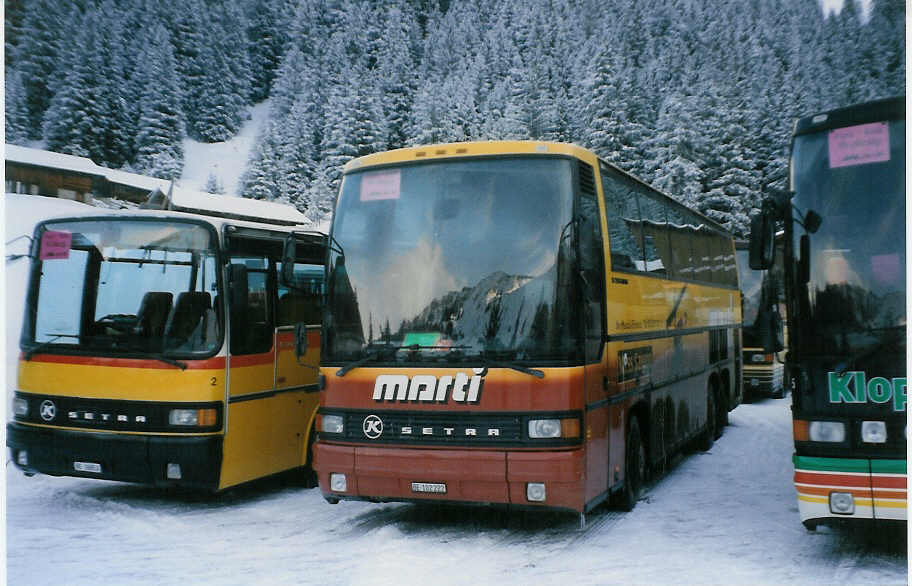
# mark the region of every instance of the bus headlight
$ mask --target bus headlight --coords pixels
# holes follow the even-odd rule
[[[216,424],[216,409],[172,409],[169,413],[169,424],[175,426],[212,426]]]
[[[572,438],[579,437],[580,431],[580,423],[578,418],[574,418],[552,419],[534,419],[528,421],[528,434],[531,439],[538,439]]]
[[[855,512],[854,496],[850,493],[842,492],[831,492],[829,496],[829,505],[831,513],[851,515]]]
[[[335,492],[347,492],[347,478],[345,474],[341,473],[332,473],[330,476],[330,489]]]
[[[887,439],[887,435],[886,424],[881,421],[863,421],[861,431],[862,441],[868,443],[886,443]]]
[[[528,432],[530,438],[561,438],[561,427],[559,419],[540,419],[538,420],[530,420],[528,423]]]
[[[839,443],[845,441],[845,428],[844,423],[840,422],[822,421],[811,421],[809,424],[809,440],[817,442],[828,442]]]
[[[29,408],[28,401],[21,397],[15,397],[13,401],[13,411],[14,415],[20,417],[24,417],[28,414]]]
[[[321,431],[327,433],[341,434],[344,430],[344,423],[342,415],[322,415]]]

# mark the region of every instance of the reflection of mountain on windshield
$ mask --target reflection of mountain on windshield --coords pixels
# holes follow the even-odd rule
[[[472,287],[465,287],[458,291],[452,291],[434,300],[412,320],[403,324],[404,331],[438,331],[456,343],[470,346],[475,351],[486,350],[490,351],[507,350],[517,351],[520,355],[545,351],[549,348],[549,323],[553,318],[553,301],[555,297],[555,268],[553,264],[550,269],[537,277],[509,275],[499,270],[487,276]]]

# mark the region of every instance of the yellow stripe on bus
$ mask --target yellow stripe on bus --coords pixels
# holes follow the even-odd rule
[[[819,497],[806,495],[798,493],[798,499],[805,502],[821,504],[829,504],[829,499],[824,497]],[[856,498],[854,502],[856,506],[860,506],[869,507],[873,506],[871,499],[861,498]],[[879,501],[878,500],[877,505],[882,506]],[[885,506],[896,506],[891,504],[892,505],[882,505]]]

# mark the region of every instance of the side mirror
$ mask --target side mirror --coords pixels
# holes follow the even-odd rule
[[[231,313],[235,314],[246,310],[248,299],[248,274],[246,265],[236,264],[230,264],[228,274],[229,286],[229,306]]]
[[[775,308],[768,308],[762,311],[763,313],[760,320],[759,319],[761,344],[765,353],[773,353],[781,351],[784,347],[783,334],[783,326],[781,317]]]
[[[294,234],[289,234],[285,239],[283,247],[281,266],[279,277],[280,284],[290,287],[294,287],[294,267],[296,259],[296,242]]]
[[[808,210],[803,221],[803,225],[808,233],[813,234],[817,232],[822,223],[823,219],[820,215],[813,210]]]
[[[751,220],[751,228],[749,246],[749,265],[752,270],[765,270],[772,267],[774,258],[774,250],[775,222],[773,216],[765,211],[754,216]]]
[[[296,323],[294,326],[294,331],[295,349],[296,357],[299,359],[305,355],[308,348],[306,326],[304,323]]]

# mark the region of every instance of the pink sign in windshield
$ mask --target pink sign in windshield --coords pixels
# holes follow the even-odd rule
[[[68,232],[54,231],[49,230],[43,233],[41,239],[39,255],[40,260],[48,260],[65,259],[69,258],[69,253],[72,240],[72,233]]]
[[[887,124],[883,122],[878,122],[837,129],[830,132],[828,138],[830,168],[837,168],[890,160],[889,132]]]
[[[399,199],[400,195],[400,171],[398,170],[369,173],[365,174],[362,179],[360,193],[360,201],[370,201]]]

